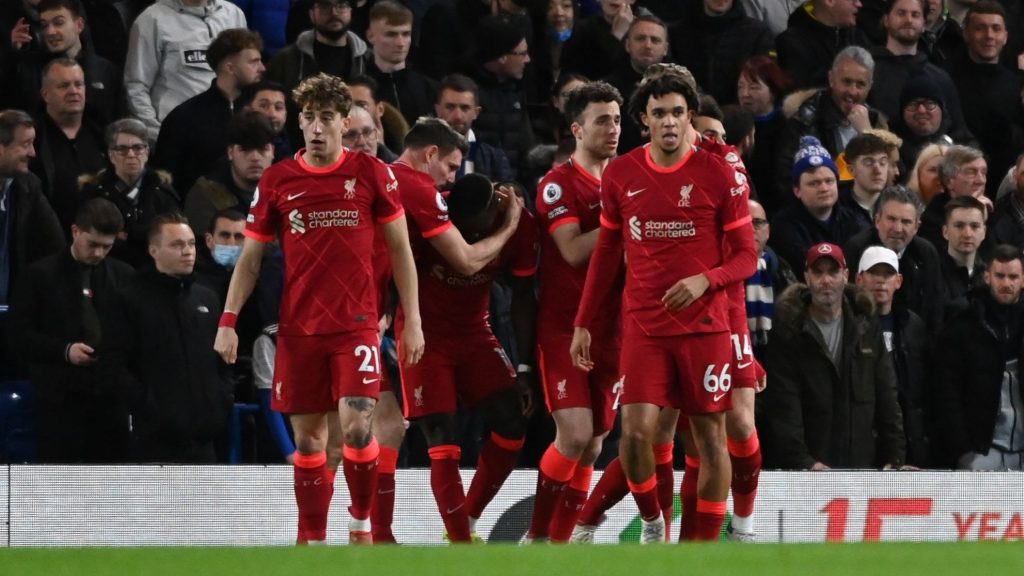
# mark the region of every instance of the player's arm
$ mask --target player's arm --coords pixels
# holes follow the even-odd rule
[[[563,224],[551,230],[550,234],[563,259],[572,267],[578,268],[586,265],[589,261],[596,245],[600,227],[585,233],[582,232],[578,223],[573,221],[568,221]]]
[[[744,281],[756,272],[757,254],[752,229],[749,224],[751,218],[747,212],[746,216],[725,225],[725,246],[723,252],[727,257],[722,259],[722,263],[718,266],[700,274],[688,277],[677,282],[665,293],[662,300],[668,310],[675,311],[684,308],[698,299],[709,290],[718,290],[734,282]]]
[[[443,232],[428,239],[431,245],[455,271],[463,275],[469,276],[477,273],[497,256],[517,229],[522,209],[521,202],[509,201],[507,195],[502,199],[507,205],[501,227],[493,234],[473,244],[467,243],[462,235],[454,226],[450,226]]]
[[[258,239],[247,233],[242,250],[233,272],[229,287],[225,305],[217,333],[214,348],[226,363],[232,364],[237,360],[238,336],[234,329],[238,313],[253,292],[259,277],[261,266],[268,242],[263,239]]]
[[[404,215],[382,224],[382,230],[389,249],[393,270],[393,278],[397,289],[405,320],[403,331],[400,338],[401,361],[407,366],[417,363],[422,356],[425,342],[422,329],[419,305],[417,273],[409,241],[406,219]]]
[[[606,301],[623,264],[623,241],[621,224],[613,224],[602,216],[602,220],[598,236],[589,267],[582,297],[574,324],[575,328],[570,353],[574,365],[587,371],[593,368],[593,362],[590,356],[590,335],[589,328],[600,313],[602,305]]]
[[[528,415],[532,414],[534,407],[534,400],[537,396],[536,362],[534,357],[537,307],[533,281],[534,275],[524,276],[513,275],[510,285],[512,290],[511,309],[511,318],[516,340],[516,349],[518,354],[517,381],[523,400],[523,412]]]

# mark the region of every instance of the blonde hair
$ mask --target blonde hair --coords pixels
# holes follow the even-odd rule
[[[922,149],[919,153],[910,174],[908,185],[913,192],[916,193],[926,204],[931,198],[924,198],[924,194],[920,187],[920,172],[928,162],[935,158],[944,155],[949,146],[945,144],[930,144]]]

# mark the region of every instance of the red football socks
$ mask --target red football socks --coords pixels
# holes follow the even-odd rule
[[[431,461],[431,487],[447,532],[449,542],[470,542],[470,534],[465,494],[459,469],[459,464],[461,456],[461,449],[455,445],[439,445],[427,450]]]
[[[748,439],[740,441],[728,440],[728,446],[733,472],[731,487],[733,496],[734,516],[749,517],[753,514],[762,460],[757,432],[755,430]]]
[[[682,517],[679,537],[680,541],[695,539],[697,515],[697,501],[698,479],[700,467],[700,458],[688,455],[685,458],[685,468],[681,488]]]
[[[657,476],[653,474],[648,478],[638,483],[635,483],[627,479],[627,484],[636,502],[642,519],[649,522],[654,520],[661,515],[661,511],[658,499],[657,486]]]
[[[365,448],[354,448],[347,445],[343,445],[343,467],[345,479],[350,493],[351,503],[349,510],[350,514],[354,519],[365,520],[369,518],[373,502],[377,492],[377,483],[378,479],[377,464],[379,453],[379,445],[374,437]]]
[[[587,501],[587,495],[590,487],[593,471],[593,466],[584,467],[577,465],[573,476],[568,485],[562,493],[562,497],[557,504],[549,526],[549,537],[551,542],[568,542],[582,510]]]
[[[726,501],[710,501],[698,499],[696,505],[696,518],[694,534],[694,540],[703,541],[718,541],[726,513]]]
[[[657,490],[659,503],[665,522],[665,529],[666,541],[669,541],[674,507],[674,493],[675,487],[674,480],[673,457],[674,441],[663,444],[657,444],[653,446],[656,466],[655,473],[657,480]]]
[[[595,486],[580,515],[578,522],[583,525],[596,526],[601,524],[608,509],[612,507],[623,499],[630,490],[621,464],[621,460],[617,457],[608,464],[601,478]]]
[[[576,460],[568,458],[559,452],[552,443],[543,455],[539,466],[535,500],[531,524],[528,534],[535,538],[549,537],[549,526],[555,509],[561,498],[568,483],[572,479],[576,466]]]
[[[296,452],[293,457],[294,481],[294,488],[298,512],[298,525],[297,544],[303,544],[313,541],[325,541],[329,506],[333,493],[333,484],[326,468],[326,452],[307,455]]]
[[[466,504],[468,515],[473,518],[480,518],[485,508],[495,496],[515,466],[519,452],[525,440],[505,438],[493,432],[482,448],[478,461],[476,473],[466,496]]]
[[[395,539],[392,531],[395,499],[395,475],[399,451],[393,448],[381,446],[378,461],[378,470],[377,492],[371,514],[372,536],[374,544],[395,543]]]

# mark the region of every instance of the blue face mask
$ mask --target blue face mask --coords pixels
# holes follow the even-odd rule
[[[565,43],[572,35],[574,29],[570,28],[563,31],[557,31],[553,29],[549,31],[550,37],[560,43]]]
[[[220,265],[229,268],[233,268],[238,261],[241,251],[242,246],[223,245],[215,244],[212,254],[213,259]]]

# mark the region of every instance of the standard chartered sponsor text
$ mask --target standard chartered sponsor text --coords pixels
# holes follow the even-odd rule
[[[337,210],[328,210],[312,211],[307,214],[308,221],[307,228],[311,229],[318,228],[345,227],[353,227],[359,225],[359,210],[335,209]]]
[[[646,221],[644,224],[644,238],[671,238],[694,237],[696,234],[696,230],[692,221]]]

